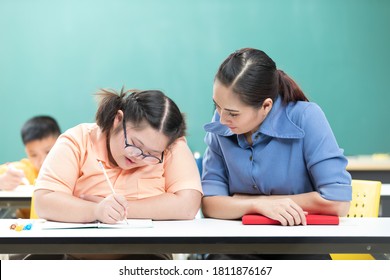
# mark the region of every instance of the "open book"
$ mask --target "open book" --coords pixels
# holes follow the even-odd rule
[[[58,222],[46,221],[41,224],[41,229],[47,230],[54,229],[72,229],[93,228],[97,228],[118,229],[141,228],[149,228],[153,227],[153,223],[151,219],[127,219],[128,224],[124,221],[117,222],[116,224],[107,224],[99,222],[91,223],[74,223]]]

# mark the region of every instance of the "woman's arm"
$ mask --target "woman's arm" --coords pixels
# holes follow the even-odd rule
[[[321,214],[344,216],[348,212],[349,206],[349,202],[345,201],[332,201],[323,199],[317,192],[304,193],[306,194],[288,195],[258,196],[246,195],[236,195],[232,197],[226,196],[216,196],[204,197],[202,201],[202,208],[203,214],[207,217],[226,219],[240,219],[243,215],[256,213],[261,214],[276,220],[280,221],[282,225],[306,224],[305,212]]]
[[[343,216],[347,214],[349,207],[349,202],[352,198],[351,175],[345,170],[348,162],[339,146],[323,111],[316,104],[312,104],[307,108],[302,116],[300,125],[304,128],[305,133],[303,150],[306,166],[310,176],[314,189],[318,193],[313,197],[308,194],[304,194],[301,196],[297,196],[301,203],[312,212],[328,213]],[[318,202],[318,206],[312,204]],[[308,198],[308,201],[303,201]]]
[[[334,201],[325,199],[317,192],[313,191],[313,192],[306,193],[293,195],[281,195],[279,196],[275,195],[267,197],[263,197],[266,199],[273,200],[281,198],[290,198],[296,203],[303,209],[309,213],[312,214],[334,215],[339,216],[346,216],[349,210],[350,205],[350,201]]]
[[[202,210],[205,217],[224,219],[239,219],[246,214],[261,214],[270,218],[278,221],[283,225],[297,225],[301,224],[306,225],[305,212],[292,200],[288,198],[283,198],[275,200],[263,199],[263,196],[255,196],[249,197],[245,196],[241,197],[235,196],[212,196],[203,198],[202,203]]]

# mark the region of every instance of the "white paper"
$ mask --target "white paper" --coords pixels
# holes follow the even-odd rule
[[[117,222],[116,224],[107,224],[98,222],[94,223],[72,223],[58,222],[46,221],[41,225],[41,229],[47,229],[45,230],[54,229],[70,229],[93,228],[107,228],[112,229],[116,228],[118,229],[141,228],[149,228],[153,227],[153,221],[150,219],[127,219],[128,224],[124,221]]]

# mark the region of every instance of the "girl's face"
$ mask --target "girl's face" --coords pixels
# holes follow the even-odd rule
[[[126,170],[147,165],[159,164],[159,161],[163,161],[163,152],[167,147],[169,140],[167,136],[145,124],[140,128],[135,129],[129,121],[123,125],[123,112],[119,110],[114,122],[114,126],[112,131],[120,131],[116,133],[111,132],[111,136],[109,142],[112,158],[115,161],[116,165],[122,169]]]
[[[257,130],[268,114],[272,107],[272,99],[268,98],[265,100],[260,108],[254,108],[243,103],[239,98],[230,88],[226,87],[216,80],[214,84],[213,93],[213,99],[217,111],[220,116],[220,123],[226,126],[235,134],[251,134]]]

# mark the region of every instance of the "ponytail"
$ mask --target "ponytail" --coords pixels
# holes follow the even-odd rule
[[[96,93],[99,99],[99,106],[95,117],[97,125],[101,128],[102,132],[109,133],[111,130],[118,110],[122,110],[124,114],[124,121],[132,123],[133,127],[138,128],[142,128],[144,124],[148,124],[154,129],[166,135],[169,139],[169,144],[173,143],[179,137],[185,136],[186,130],[186,124],[184,114],[182,114],[176,104],[162,92],[157,90],[151,90],[141,91],[132,89],[125,91],[123,87],[118,95],[117,91],[103,89]],[[112,133],[117,133],[117,130]]]
[[[99,100],[99,106],[95,116],[96,121],[97,125],[101,128],[102,132],[109,132],[111,129],[118,110],[123,110],[123,99],[127,92],[122,88],[119,94],[115,90],[110,90],[102,89],[98,92],[96,94]]]
[[[276,72],[279,88],[279,93],[284,103],[300,101],[309,101],[300,88],[296,82],[292,79],[283,71],[278,69]]]

